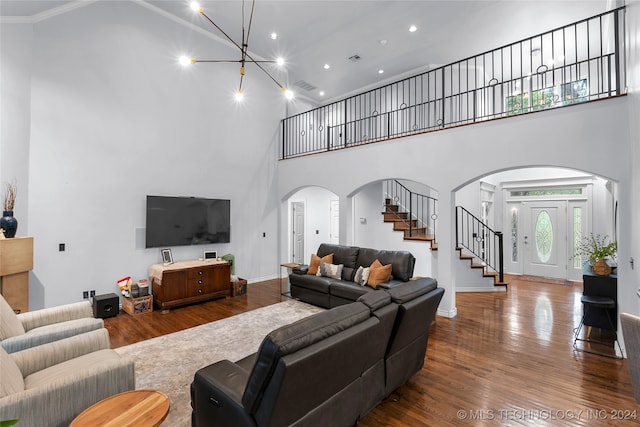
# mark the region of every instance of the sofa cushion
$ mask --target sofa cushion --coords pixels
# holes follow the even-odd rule
[[[259,349],[255,364],[252,370],[242,399],[243,403],[250,413],[254,413],[260,404],[264,390],[268,384],[280,358],[341,332],[368,319],[370,315],[369,308],[360,302],[337,307],[330,310],[316,314],[275,330],[268,334],[263,340]]]
[[[25,388],[24,380],[21,372],[13,359],[5,350],[0,347],[0,398],[23,391]]]
[[[388,292],[393,302],[399,304],[403,304],[429,292],[437,288],[437,281],[432,278],[418,278],[420,279],[410,281],[400,286],[393,287],[388,290]]]
[[[361,302],[370,308],[372,312],[391,303],[391,299],[389,293],[380,289],[375,291],[369,292],[361,296],[356,301]]]
[[[357,266],[370,266],[377,258],[383,265],[392,264],[392,274],[394,278],[404,282],[408,281],[413,275],[415,264],[415,258],[409,251],[397,251],[379,250],[367,248],[360,248],[358,253]]]
[[[25,330],[22,324],[11,307],[1,295],[0,297],[0,340],[2,340],[24,334]]]
[[[317,253],[320,257],[333,252],[333,264],[343,264],[342,278],[343,280],[352,281],[355,274],[355,270],[357,266],[356,263],[358,257],[359,247],[338,245],[323,243],[319,247]]]
[[[319,264],[321,262],[333,263],[333,254],[327,254],[323,256],[319,256],[315,254],[312,254],[307,272],[307,274],[312,275],[316,275],[318,270]]]
[[[334,279],[341,280],[341,276],[343,268],[343,264],[336,265],[334,264],[328,263],[321,261],[318,268],[317,276],[333,278]]]
[[[373,291],[373,288],[360,286],[353,282],[341,281],[332,283],[330,290],[330,295],[338,297],[352,301],[356,301],[360,296],[368,293]]]
[[[392,270],[392,264],[383,265],[380,261],[376,259],[370,266],[370,272],[367,284],[375,289],[379,284],[389,282]]]
[[[368,278],[370,274],[370,267],[367,267],[359,266],[356,271],[354,278],[354,282],[362,286],[366,285]]]
[[[94,370],[96,366],[102,366],[114,361],[116,362],[120,360],[120,355],[112,349],[103,349],[70,359],[41,370],[27,376],[24,380],[26,390],[38,387],[45,387],[54,382],[66,379],[67,378],[71,379],[75,378],[84,371],[87,372]]]

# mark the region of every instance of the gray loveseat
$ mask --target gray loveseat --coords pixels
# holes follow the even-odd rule
[[[361,296],[374,290],[372,287],[360,285],[354,282],[354,277],[359,267],[368,267],[377,259],[384,265],[392,264],[391,278],[388,282],[377,285],[377,289],[390,289],[409,282],[413,275],[415,263],[415,257],[408,251],[392,251],[322,243],[318,248],[317,255],[321,258],[333,253],[333,265],[343,265],[340,279],[307,274],[308,269],[307,265],[299,267],[293,270],[289,277],[291,296],[296,299],[326,308],[334,307],[356,301]],[[431,278],[417,278],[411,281],[425,282],[426,285],[435,284],[435,280]]]

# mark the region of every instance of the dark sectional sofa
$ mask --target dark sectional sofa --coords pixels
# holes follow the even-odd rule
[[[325,277],[307,274],[308,266],[299,267],[293,270],[289,277],[291,296],[296,299],[326,308],[334,307],[356,301],[361,296],[375,289],[368,286],[362,286],[354,282],[354,277],[359,266],[368,267],[377,259],[384,265],[392,264],[391,281],[378,285],[378,288],[390,289],[409,282],[413,275],[415,263],[415,257],[408,251],[392,251],[322,243],[316,253],[320,258],[333,253],[333,264],[343,264],[341,280]],[[418,278],[411,281],[423,282],[427,285],[435,287],[438,283],[432,278]]]
[[[388,289],[367,292],[354,302],[347,303],[275,330],[264,339],[257,353],[235,363],[225,359],[198,371],[191,386],[192,422],[193,427],[210,426],[224,427],[251,426],[352,426],[382,400],[423,367],[430,326],[444,291],[433,282],[411,281],[401,286],[393,286]]]

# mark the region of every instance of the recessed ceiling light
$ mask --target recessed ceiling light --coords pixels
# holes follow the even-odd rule
[[[272,40],[276,40],[278,36],[276,32],[272,32],[270,35],[270,36]]]
[[[284,65],[285,61],[284,62],[284,58],[280,57],[279,56],[276,60],[277,65],[280,66]]]
[[[324,91],[320,91],[319,94],[320,96],[324,96],[325,94],[325,92]]]
[[[383,39],[378,42],[383,46],[384,46],[389,42],[385,39]]]
[[[384,72],[384,70],[383,69],[379,69],[378,72],[378,74],[383,74]]]
[[[415,25],[411,25],[409,28],[409,31],[412,32],[413,32],[417,31],[417,27]]]
[[[325,69],[329,69],[330,67],[331,66],[327,63],[326,65],[325,63],[323,68]]]

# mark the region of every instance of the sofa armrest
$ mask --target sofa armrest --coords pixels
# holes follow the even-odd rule
[[[31,330],[25,334],[19,335],[0,341],[0,346],[4,348],[8,353],[13,353],[33,347],[60,340],[94,330],[104,328],[104,323],[102,319],[90,318],[83,318],[56,324],[42,326]]]
[[[308,265],[302,265],[292,269],[292,274],[300,274],[302,275],[307,274],[309,267]]]
[[[18,366],[24,377],[41,370],[68,360],[96,351],[110,348],[110,344],[108,331],[104,328],[81,334],[68,338],[13,353],[11,355]]]
[[[93,317],[93,311],[89,301],[84,301],[80,302],[28,312],[18,314],[17,316],[26,331],[39,327],[56,323],[83,318]]]
[[[133,360],[122,359],[94,367],[88,372],[84,370],[72,376],[51,383],[45,386],[33,388],[0,398],[0,420],[19,419],[19,425],[36,427],[57,426],[67,426],[74,418],[91,405],[99,401],[115,394],[134,389],[135,384]]]
[[[218,427],[255,426],[252,416],[245,409],[242,403],[242,398],[250,373],[236,364],[228,360],[223,360],[196,371],[191,388],[191,404],[193,409],[192,420],[193,427],[214,425]]]

